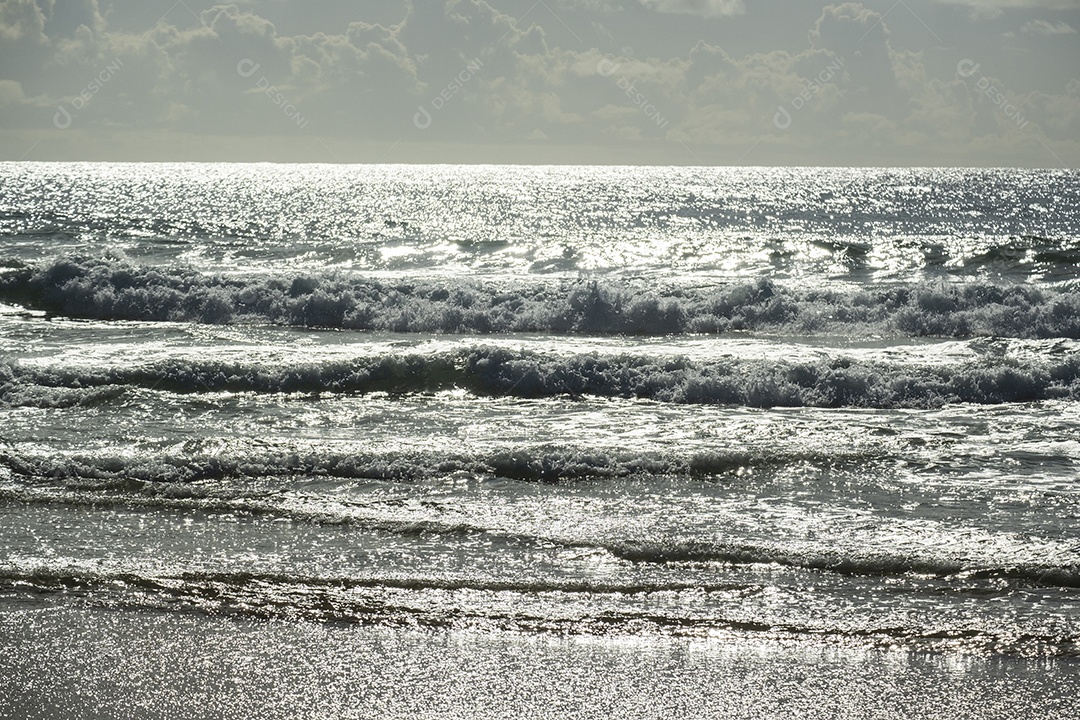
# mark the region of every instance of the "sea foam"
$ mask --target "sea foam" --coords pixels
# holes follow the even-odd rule
[[[699,287],[652,287],[646,282],[614,279],[549,280],[511,285],[484,280],[382,280],[331,271],[324,274],[244,277],[208,275],[190,269],[141,266],[116,258],[65,257],[43,265],[11,267],[0,274],[0,300],[75,318],[214,323],[254,322],[297,326],[409,332],[480,333],[532,332],[655,335],[753,330],[799,334],[825,333],[963,337],[992,335],[1017,338],[1080,337],[1080,292],[1061,287],[986,282],[900,284],[860,290],[819,289],[783,285],[767,278]]]
[[[525,397],[582,396],[633,398],[684,404],[718,404],[757,407],[831,407],[930,408],[952,403],[990,404],[1080,398],[1080,356],[1036,362],[1010,358],[991,358],[970,364],[929,366],[861,361],[841,356],[807,362],[743,359],[694,360],[686,358],[594,353],[564,355],[481,345],[442,352],[385,353],[352,359],[290,365],[184,358],[142,364],[96,367],[0,362],[0,402],[10,405],[57,406],[109,402],[126,386],[181,393],[216,391],[272,393],[405,393],[465,390],[477,395]]]

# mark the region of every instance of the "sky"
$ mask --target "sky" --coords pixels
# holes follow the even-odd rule
[[[828,3],[790,0],[241,0],[228,4],[206,0],[0,0],[0,160],[364,162],[587,164],[1080,167],[1080,0],[872,0]]]

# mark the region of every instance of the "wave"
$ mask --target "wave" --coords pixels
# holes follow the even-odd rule
[[[1080,588],[1080,566],[1059,567],[1050,565],[1018,564],[996,567],[978,566],[968,563],[930,557],[918,557],[899,554],[850,554],[852,549],[803,549],[747,543],[735,544],[690,542],[674,544],[645,544],[632,542],[606,545],[605,549],[615,556],[635,563],[688,563],[719,562],[733,565],[766,564],[808,570],[826,571],[843,575],[882,576],[895,576],[908,574],[986,580],[1012,580],[1031,585],[1073,588]]]
[[[112,395],[94,395],[92,389],[134,387],[181,393],[212,391],[275,393],[415,393],[465,389],[477,395],[537,398],[560,396],[634,398],[686,404],[716,404],[758,407],[821,407],[930,408],[952,403],[990,404],[1080,398],[1080,357],[1074,355],[1042,362],[996,357],[965,365],[917,366],[859,361],[844,357],[808,362],[726,359],[695,361],[687,358],[589,354],[563,355],[481,346],[429,353],[395,353],[317,363],[289,365],[182,359],[118,367],[41,366],[8,361],[0,363],[0,402],[8,405],[106,402]]]
[[[492,592],[642,595],[665,591],[731,592],[762,589],[762,584],[730,582],[705,584],[699,582],[666,580],[662,582],[626,582],[549,577],[541,579],[504,580],[491,578],[405,577],[382,576],[378,577],[321,577],[266,573],[185,572],[175,577],[158,578],[128,573],[115,573],[84,571],[78,575],[68,572],[37,569],[25,571],[0,570],[0,583],[24,583],[44,587],[55,586],[88,587],[97,582],[121,581],[131,586],[155,589],[175,587],[177,583],[214,583],[238,586],[258,584],[269,585],[301,585],[311,588],[331,588],[343,590],[366,588],[384,588],[404,590],[435,590]]]
[[[253,322],[297,326],[404,332],[490,333],[533,332],[655,335],[753,330],[799,334],[826,333],[961,337],[994,335],[1021,338],[1080,337],[1080,292],[1058,287],[991,283],[982,281],[891,286],[857,291],[786,287],[767,279],[725,285],[656,288],[644,282],[567,280],[510,285],[476,280],[384,281],[339,273],[250,278],[208,275],[186,268],[140,266],[118,258],[65,257],[32,267],[11,259],[0,263],[0,300],[64,316],[94,319],[216,323]]]
[[[687,455],[596,451],[539,447],[503,450],[481,455],[412,452],[379,454],[285,451],[261,453],[246,451],[236,454],[163,453],[143,455],[92,455],[66,454],[61,457],[33,457],[0,450],[0,467],[20,477],[66,481],[71,488],[134,491],[156,496],[167,492],[154,489],[159,484],[194,483],[210,480],[240,480],[254,478],[320,477],[408,482],[464,474],[546,483],[585,479],[604,479],[655,476],[709,478],[754,469],[811,463],[834,466],[847,463],[863,463],[882,456],[880,448],[865,451],[836,449],[829,452],[775,448],[734,448]],[[168,498],[191,497],[199,490],[180,491],[173,487],[167,491]],[[204,501],[220,499],[218,488]]]
[[[88,388],[60,388],[31,385],[17,386],[4,381],[2,368],[0,368],[0,405],[12,407],[33,407],[45,409],[58,409],[78,407],[89,407],[106,404],[123,396],[125,392],[123,387],[108,386]]]
[[[425,514],[400,513],[398,506],[381,501],[367,502],[308,498],[294,492],[215,487],[180,487],[158,483],[144,485],[129,479],[110,484],[107,492],[70,486],[0,487],[0,501],[31,504],[159,510],[166,509],[230,515],[248,515],[287,519],[294,522],[351,527],[390,535],[454,538],[483,536],[487,541],[526,546],[557,546],[605,553],[616,559],[638,565],[687,565],[718,564],[735,567],[765,566],[849,576],[882,577],[922,576],[948,580],[953,588],[957,581],[979,584],[1016,584],[1040,587],[1080,588],[1080,565],[1067,562],[1076,555],[1066,555],[1062,564],[1010,560],[1006,558],[958,560],[948,556],[881,551],[869,552],[854,546],[843,547],[831,544],[712,541],[673,538],[651,541],[515,530],[459,519],[448,521],[439,519],[439,509]]]
[[[508,582],[492,580],[425,578],[337,578],[249,573],[191,572],[174,575],[144,575],[133,572],[113,572],[7,569],[0,571],[0,595],[29,597],[46,602],[76,597],[93,606],[125,610],[192,611],[216,615],[434,629],[467,629],[553,635],[716,637],[721,634],[764,635],[775,639],[812,637],[888,647],[904,644],[920,647],[1023,655],[1074,656],[1080,653],[1080,639],[1076,635],[1002,632],[960,624],[951,628],[905,624],[877,625],[872,618],[825,618],[806,624],[771,613],[744,613],[736,607],[726,612],[720,607],[699,608],[711,593],[723,598],[732,593],[751,596],[763,589],[761,585],[733,583],[713,586],[676,583],[626,585],[621,583],[540,581]],[[658,608],[639,602],[656,592],[687,593],[686,601]],[[566,612],[567,595],[588,593],[593,613]]]

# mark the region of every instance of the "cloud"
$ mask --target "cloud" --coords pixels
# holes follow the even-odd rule
[[[417,159],[432,147],[463,148],[450,159],[498,158],[502,147],[548,148],[553,155],[532,155],[528,161],[550,161],[562,147],[567,157],[592,157],[577,148],[599,148],[622,160],[637,152],[669,162],[769,162],[1010,164],[1044,150],[1040,140],[1062,149],[1080,135],[1080,81],[1057,89],[1044,82],[1036,94],[1018,83],[1002,102],[979,85],[983,76],[959,77],[953,59],[938,68],[928,56],[895,47],[887,17],[855,1],[826,5],[814,21],[801,19],[794,46],[736,53],[712,41],[645,56],[628,48],[604,53],[599,48],[550,44],[538,23],[546,14],[513,17],[482,0],[444,0],[410,4],[400,17],[302,33],[258,3],[214,6],[196,17],[177,9],[149,32],[113,28],[92,1],[0,0],[0,135],[13,130],[35,135],[10,154],[17,158],[41,132],[51,131],[58,106],[68,109],[73,129],[63,133],[65,143],[83,131],[119,143],[127,136],[157,134],[159,148],[178,146],[174,137],[193,136],[209,148],[216,137],[263,147],[269,160],[307,140],[332,146],[363,141],[384,148],[364,160],[375,161],[390,145],[415,143]],[[741,1],[641,0],[654,11],[713,17],[744,11]],[[1033,33],[1070,27],[1056,20],[1025,24]],[[684,27],[686,18],[651,17],[656,26]],[[1009,107],[1023,114],[1026,125],[1016,123]],[[1003,88],[1001,81],[988,77],[984,85]]]
[[[98,33],[106,27],[98,7],[98,0],[54,0],[44,3],[49,9],[48,20],[44,29],[46,34],[52,37],[73,37],[82,26]]]
[[[589,12],[607,14],[619,12],[622,8],[611,0],[556,0],[556,7],[568,10],[584,10]]]
[[[814,46],[834,46],[838,44],[849,50],[859,47],[865,43],[871,45],[885,45],[889,38],[889,31],[882,15],[856,2],[849,2],[837,5],[829,5],[823,8],[822,15],[818,18],[808,36]]]
[[[46,19],[41,9],[31,0],[6,0],[0,3],[0,39],[8,43],[28,37],[38,40],[44,40],[44,27]]]
[[[966,7],[970,10],[970,18],[975,21],[990,21],[1000,19],[1006,10],[1014,11],[1061,10],[1073,10],[1080,9],[1080,3],[1075,0],[933,0],[941,4]]]
[[[1062,21],[1054,23],[1044,20],[1034,20],[1027,23],[1021,28],[1021,32],[1026,35],[1044,35],[1042,36],[1057,35],[1075,34],[1078,32],[1069,25]]]
[[[1004,9],[1057,10],[1079,9],[1080,5],[1076,0],[936,0],[939,4],[964,5],[980,11],[992,11]]]
[[[745,5],[743,0],[640,0],[641,4],[648,8],[660,13],[696,15],[704,17],[720,17],[738,15],[745,13]]]
[[[24,94],[20,83],[9,80],[0,80],[0,106],[12,105],[21,103],[25,99]]]

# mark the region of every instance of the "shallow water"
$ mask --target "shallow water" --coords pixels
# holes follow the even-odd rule
[[[422,630],[207,618],[175,613],[116,613],[69,607],[63,609],[0,611],[0,639],[17,650],[0,656],[0,671],[26,681],[24,685],[0,687],[0,716],[33,719],[57,717],[108,719],[129,717],[162,718],[191,716],[229,718],[627,718],[682,717],[733,718],[931,718],[993,719],[1036,717],[1054,720],[1072,717],[1077,671],[1075,659],[1024,660],[1010,657],[974,657],[837,647],[810,642],[689,641],[650,637],[614,639],[506,634],[477,631],[431,633]]]

